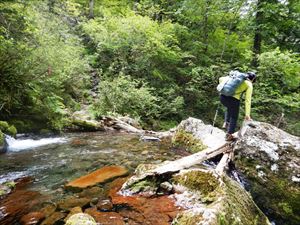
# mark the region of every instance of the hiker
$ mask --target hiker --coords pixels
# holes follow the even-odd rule
[[[240,73],[237,71],[232,71],[241,74],[241,76],[245,76],[243,78],[233,92],[232,96],[224,95],[221,91],[220,100],[221,102],[227,109],[225,113],[225,122],[223,126],[223,127],[227,129],[227,131],[225,139],[227,141],[232,141],[236,138],[232,135],[234,133],[237,123],[239,113],[240,99],[243,93],[245,93],[245,120],[251,120],[250,114],[251,104],[252,92],[253,88],[252,83],[254,83],[256,79],[256,74],[253,72],[248,72],[245,74]],[[224,87],[224,84],[228,83],[230,76],[226,76],[219,79],[219,83],[223,85]]]

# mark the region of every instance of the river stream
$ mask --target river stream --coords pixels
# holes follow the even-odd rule
[[[170,145],[163,142],[142,141],[138,135],[119,133],[106,133],[96,132],[94,133],[79,133],[65,134],[61,137],[43,138],[21,138],[17,140],[8,140],[9,144],[8,152],[4,154],[0,155],[0,184],[12,180],[24,177],[31,177],[33,180],[26,189],[37,192],[43,196],[47,196],[48,200],[56,201],[68,194],[64,189],[64,185],[68,182],[72,180],[102,167],[110,165],[119,165],[127,168],[131,173],[140,163],[150,163],[157,164],[167,160],[173,160],[179,157],[176,153],[171,150]]]

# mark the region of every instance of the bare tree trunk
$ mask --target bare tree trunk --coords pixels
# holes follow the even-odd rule
[[[230,150],[231,148],[229,144],[224,141],[224,144],[218,147],[219,148],[211,149],[209,148],[201,151],[192,155],[190,155],[174,161],[172,161],[153,170],[154,174],[162,174],[172,172],[180,171],[180,170],[188,168],[194,165],[202,162],[206,160],[214,157],[222,153]]]
[[[94,18],[94,0],[89,0],[89,17],[90,19]]]
[[[204,37],[203,41],[204,45],[204,53],[206,54],[208,50],[208,34],[209,30],[208,21],[209,13],[210,9],[209,9],[211,4],[211,0],[206,0],[205,3],[204,21],[204,29],[203,27]]]
[[[224,153],[223,156],[217,166],[215,170],[218,174],[222,176],[225,172],[228,166],[229,162],[233,160],[233,153],[232,151],[230,152]]]
[[[257,3],[256,15],[255,22],[255,30],[253,46],[253,59],[252,64],[254,67],[258,67],[258,55],[259,55],[261,51],[262,35],[261,26],[263,18],[263,9],[262,11],[263,5],[263,0],[258,0]]]

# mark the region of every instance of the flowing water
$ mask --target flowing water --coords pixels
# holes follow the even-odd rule
[[[164,142],[142,141],[138,135],[119,133],[107,133],[96,132],[92,133],[79,133],[65,134],[61,137],[43,138],[21,138],[16,140],[11,138],[7,138],[8,150],[5,154],[0,154],[0,187],[3,182],[15,180],[19,178],[30,177],[33,181],[28,184],[21,192],[16,191],[6,199],[0,200],[0,225],[7,225],[19,224],[19,218],[29,212],[29,208],[35,205],[37,211],[39,208],[36,203],[37,198],[41,202],[47,201],[56,202],[67,197],[74,194],[64,190],[64,186],[67,182],[100,168],[110,165],[119,165],[127,168],[131,173],[140,163],[148,163],[157,164],[167,160],[174,160],[180,156],[171,150],[170,145]],[[105,184],[101,187],[105,188]]]
[[[150,142],[140,141],[138,136],[129,134],[113,133],[78,133],[74,134],[67,134],[62,137],[50,138],[14,140],[8,139],[9,148],[7,153],[0,155],[0,184],[6,181],[15,179],[26,176],[30,176],[35,178],[31,188],[45,194],[54,193],[67,182],[82,175],[107,165],[119,165],[127,167],[132,172],[139,163],[159,163],[167,159],[173,160],[176,154],[171,151],[169,147],[159,142]]]

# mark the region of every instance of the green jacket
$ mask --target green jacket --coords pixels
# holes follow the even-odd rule
[[[252,82],[248,80],[244,80],[241,85],[237,88],[233,97],[239,100],[244,92],[246,93],[245,96],[245,116],[250,116],[251,106],[251,101],[253,89]],[[219,83],[221,83],[226,82],[229,78],[227,75],[226,77],[222,77],[219,79]]]

